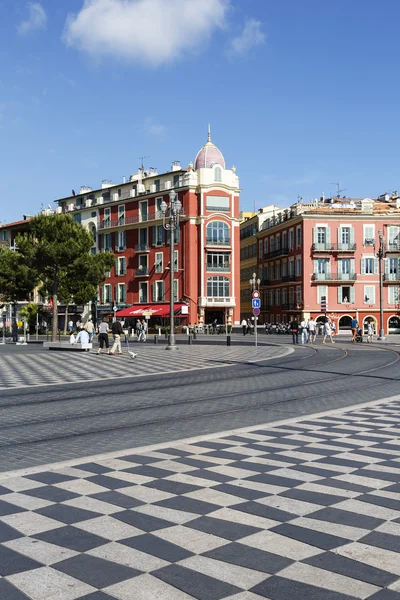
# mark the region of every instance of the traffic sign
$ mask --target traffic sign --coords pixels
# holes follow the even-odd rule
[[[259,298],[260,298],[260,292],[258,290],[254,290],[252,293],[252,298],[256,299]]]
[[[253,315],[257,317],[260,315],[260,308],[253,308]]]
[[[322,313],[323,312],[326,312],[327,308],[327,305],[326,296],[321,296],[320,304]]]
[[[261,300],[258,298],[253,298],[252,301],[252,308],[260,308],[261,304]]]

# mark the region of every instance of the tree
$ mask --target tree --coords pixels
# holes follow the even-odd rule
[[[105,269],[113,267],[115,260],[114,255],[109,252],[97,255],[88,255],[93,243],[93,237],[83,226],[74,221],[71,215],[54,213],[49,215],[43,214],[33,218],[30,222],[30,231],[17,237],[16,241],[19,251],[35,274],[37,279],[41,282],[41,288],[52,298],[53,308],[52,340],[56,342],[58,327],[58,309],[59,293],[64,294],[67,286],[75,287],[75,293],[83,286],[88,283],[96,287],[105,280]]]

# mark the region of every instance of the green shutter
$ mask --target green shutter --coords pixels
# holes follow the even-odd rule
[[[379,264],[378,259],[375,258],[374,261],[374,274],[378,274],[379,268]],[[386,259],[385,262],[386,264]],[[386,265],[385,266],[386,268]]]
[[[338,286],[337,290],[338,292],[338,302],[339,304],[342,303],[342,290],[341,286]]]
[[[350,273],[351,275],[355,274],[355,259],[350,259]]]
[[[315,227],[313,229],[313,243],[316,244],[318,243],[318,229],[319,228]]]
[[[361,274],[364,275],[365,273],[365,260],[363,257],[361,260]]]
[[[326,230],[326,247],[329,248],[331,243],[331,232],[329,227],[327,227]]]
[[[354,286],[351,286],[350,289],[350,301],[351,303],[355,303],[355,290]]]
[[[350,235],[349,240],[350,244],[354,244],[354,228],[352,227],[350,227]]]

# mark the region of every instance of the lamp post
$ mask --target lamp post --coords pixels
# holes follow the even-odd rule
[[[260,283],[260,279],[256,279],[256,273],[253,273],[252,277],[253,278],[249,280],[250,287],[252,292],[256,290],[259,290]],[[258,317],[256,316],[254,317],[255,325],[255,346],[256,348],[258,344],[257,329]]]
[[[169,194],[169,204],[163,200],[160,207],[163,214],[163,228],[170,232],[170,334],[168,338],[168,342],[167,349],[170,350],[176,349],[174,330],[174,274],[175,270],[174,259],[174,243],[175,231],[179,229],[179,218],[182,206],[175,191],[171,190]]]
[[[384,330],[383,301],[383,281],[382,262],[385,253],[386,243],[382,230],[378,231],[379,242],[379,246],[376,255],[378,259],[379,273],[379,293],[380,315],[380,324],[378,340],[385,340]],[[375,239],[374,241],[374,252],[375,250]]]

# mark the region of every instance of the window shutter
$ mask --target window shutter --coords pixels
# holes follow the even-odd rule
[[[156,245],[157,241],[157,228],[158,227],[154,226],[152,228],[152,244],[153,246]]]
[[[342,242],[342,227],[339,227],[338,230],[338,243],[341,244]]]
[[[355,290],[353,286],[351,286],[350,289],[350,302],[353,303],[355,302]]]
[[[338,293],[338,303],[342,303],[342,288],[340,285],[337,289]]]
[[[330,229],[328,226],[326,229],[326,246],[329,247],[331,243],[331,234]]]
[[[313,229],[313,243],[316,244],[318,243],[318,229],[319,228],[315,227]]]
[[[390,260],[388,259],[384,259],[384,270],[385,274],[389,274],[390,266]],[[378,263],[378,259],[376,259],[377,264]]]
[[[330,275],[330,259],[327,259],[325,263],[325,273],[328,275]]]
[[[355,259],[350,259],[350,274],[355,274]]]
[[[364,275],[365,273],[365,260],[363,257],[361,260],[361,274]]]
[[[314,259],[314,272],[315,274],[318,273],[318,259]]]
[[[163,281],[161,284],[161,301],[163,301],[165,297],[165,286]]]
[[[372,291],[371,296],[372,302],[370,303],[375,304],[375,286],[371,286],[371,293]]]
[[[379,266],[378,258],[377,260],[375,257],[374,262],[374,274],[378,274]],[[385,263],[385,267],[386,269],[386,265]],[[386,264],[386,259],[385,262]]]
[[[152,300],[154,301],[158,300],[156,298],[156,284],[154,283],[152,283]]]
[[[354,228],[352,227],[350,227],[350,240],[349,238],[350,244],[354,244]]]

